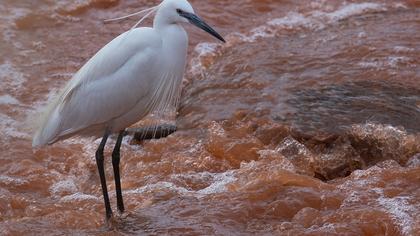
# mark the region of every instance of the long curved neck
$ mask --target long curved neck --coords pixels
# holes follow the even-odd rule
[[[188,37],[186,32],[182,26],[177,24],[158,24],[152,28],[161,36],[162,42],[162,52],[166,55],[163,55],[161,65],[163,70],[168,71],[173,71],[175,78],[182,80],[183,74],[185,70],[186,63],[187,57]]]
[[[185,67],[187,57],[188,37],[186,32],[182,26],[177,24],[172,24],[156,28],[157,32],[161,35],[163,51],[165,52],[164,60],[166,61],[168,66],[173,67]],[[184,71],[184,69],[181,70]]]
[[[158,10],[155,16],[153,24],[153,28],[156,32],[160,34],[162,41],[162,49],[165,54],[163,57],[163,65],[169,69],[177,69],[174,71],[181,71],[183,74],[186,63],[187,55],[188,38],[187,34],[185,30],[181,25],[176,23],[168,17],[170,9],[163,6],[158,9]],[[181,74],[177,76],[184,76]]]

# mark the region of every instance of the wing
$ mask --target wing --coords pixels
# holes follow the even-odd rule
[[[150,28],[138,28],[120,35],[104,47],[80,69],[50,105],[42,119],[40,128],[36,134],[33,141],[34,146],[44,145],[55,141],[59,136],[67,135],[90,126],[106,122],[127,112],[136,105],[139,100],[146,96],[148,92],[147,87],[154,78],[158,64],[161,45],[161,38]]]

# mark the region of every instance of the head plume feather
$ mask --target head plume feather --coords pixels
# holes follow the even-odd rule
[[[122,20],[135,16],[143,14],[146,14],[130,29],[133,29],[137,27],[139,25],[148,17],[152,14],[156,12],[159,8],[161,4],[158,5],[150,8],[149,8],[127,15],[115,18],[104,20],[105,23]]]

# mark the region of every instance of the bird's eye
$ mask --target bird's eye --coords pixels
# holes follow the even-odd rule
[[[177,13],[180,14],[184,12],[180,9],[176,9]]]

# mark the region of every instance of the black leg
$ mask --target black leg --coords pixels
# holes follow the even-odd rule
[[[117,201],[118,210],[122,213],[124,212],[124,206],[122,194],[121,190],[120,173],[119,165],[120,163],[120,149],[121,145],[125,132],[121,131],[117,139],[112,155],[112,161],[114,173],[116,191]]]
[[[106,212],[106,219],[110,219],[112,215],[112,212],[109,199],[107,188],[105,175],[104,170],[104,148],[108,138],[108,132],[105,132],[105,133],[101,142],[96,152],[96,161],[98,168],[101,183],[103,194]]]

